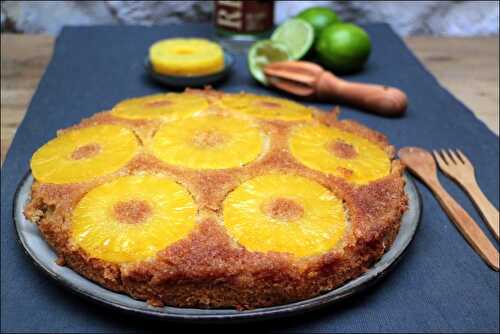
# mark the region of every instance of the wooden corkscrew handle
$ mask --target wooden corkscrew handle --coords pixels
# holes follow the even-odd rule
[[[346,103],[374,113],[386,116],[399,116],[405,113],[407,105],[407,97],[405,93],[396,88],[373,84],[356,83],[343,80],[333,75],[332,73],[326,71],[321,74],[316,83],[316,94],[319,99]]]

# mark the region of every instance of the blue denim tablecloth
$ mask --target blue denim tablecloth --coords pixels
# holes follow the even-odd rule
[[[1,182],[1,330],[7,332],[19,331],[30,332],[140,332],[158,327],[164,332],[182,329],[187,330],[186,326],[128,315],[90,302],[66,290],[36,268],[17,242],[11,216],[14,192],[23,175],[28,171],[30,158],[35,149],[55,136],[56,130],[74,124],[100,110],[108,109],[122,99],[166,90],[150,82],[142,66],[149,45],[159,39],[175,36],[212,37],[210,25],[183,25],[157,27],[66,27],[58,37],[53,58],[32,100],[24,120],[18,130],[2,169]],[[302,332],[454,331],[499,332],[499,275],[488,268],[472,250],[445,215],[432,195],[422,184],[418,184],[423,200],[423,214],[420,228],[406,255],[391,274],[361,295],[319,311],[290,318],[243,325],[218,327],[217,330],[236,330]],[[352,118],[385,133],[396,147],[414,145],[430,149],[448,147],[462,149],[477,167],[477,179],[485,193],[498,208],[499,200],[499,139],[461,103],[440,86],[433,76],[423,67],[390,28],[383,23],[365,26],[373,41],[373,52],[365,70],[349,79],[392,85],[403,89],[409,96],[409,110],[405,118],[387,119],[342,107],[341,118]],[[237,54],[237,62],[230,79],[216,88],[234,92],[242,90],[265,94],[279,94],[254,84],[247,71],[245,54]],[[445,177],[440,177],[445,187],[486,230],[474,207],[460,189]],[[331,105],[315,104],[327,110]]]

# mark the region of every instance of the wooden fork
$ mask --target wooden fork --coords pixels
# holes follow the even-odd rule
[[[499,212],[487,198],[481,190],[476,180],[473,165],[463,153],[459,150],[454,151],[449,149],[447,150],[441,150],[440,154],[434,150],[433,154],[441,170],[458,184],[465,190],[476,205],[487,224],[494,234],[497,240],[499,239]]]
[[[440,204],[446,213],[470,245],[493,270],[499,272],[499,252],[476,223],[460,205],[442,186],[437,176],[437,169],[436,162],[431,153],[426,150],[416,147],[405,147],[398,150],[398,155],[403,163],[410,171],[421,179],[431,190],[435,195]]]

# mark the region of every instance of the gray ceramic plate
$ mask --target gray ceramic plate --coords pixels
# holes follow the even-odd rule
[[[22,211],[29,198],[33,178],[30,173],[23,179],[16,193],[13,213],[15,225],[19,240],[28,255],[32,258],[36,265],[50,276],[63,285],[95,301],[123,310],[154,317],[172,320],[184,320],[206,322],[240,321],[245,320],[269,318],[305,312],[342,300],[364,289],[382,277],[399,259],[413,238],[418,226],[421,209],[421,201],[414,183],[410,177],[406,176],[407,184],[405,190],[409,199],[409,207],[402,219],[400,230],[390,250],[369,270],[359,277],[338,288],[320,296],[302,301],[279,306],[243,311],[227,309],[200,309],[167,307],[157,308],[122,294],[110,291],[88,280],[67,267],[60,266],[55,263],[56,255],[44,240],[36,226],[25,219]]]
[[[218,72],[213,74],[198,76],[176,76],[166,75],[155,72],[150,62],[149,57],[146,57],[144,65],[146,70],[152,78],[157,82],[170,87],[175,88],[183,89],[187,87],[202,87],[207,85],[214,84],[225,79],[230,72],[234,62],[234,56],[226,50],[224,50],[224,68]]]

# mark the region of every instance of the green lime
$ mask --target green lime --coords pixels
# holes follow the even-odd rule
[[[274,32],[271,37],[272,41],[284,44],[288,49],[291,59],[296,60],[300,59],[309,51],[314,41],[314,30],[311,24],[301,19],[289,19],[279,26]]]
[[[273,62],[290,60],[291,59],[288,52],[288,48],[284,44],[272,41],[273,40],[262,40],[253,44],[250,49],[248,55],[248,63],[249,69],[253,77],[258,81],[267,86],[267,80],[263,71],[264,66],[268,64]]]
[[[361,69],[369,57],[371,49],[371,42],[367,33],[361,28],[353,24],[347,23],[340,23],[329,26],[323,30],[316,44],[316,49],[319,59],[324,66],[333,71],[346,73],[356,71]]]
[[[306,21],[312,25],[314,29],[316,38],[317,39],[320,35],[323,29],[332,24],[340,22],[340,20],[334,11],[328,8],[324,7],[311,7],[300,12],[297,17]]]

